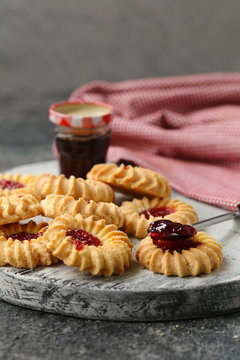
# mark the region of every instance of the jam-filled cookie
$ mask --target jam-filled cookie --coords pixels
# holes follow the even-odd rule
[[[47,241],[44,237],[44,233],[48,224],[44,223],[37,224],[33,221],[30,221],[26,224],[22,225],[18,223],[0,226],[0,266],[3,266],[7,264],[17,268],[23,268],[32,269],[39,265],[46,266],[58,261],[49,251],[47,248]]]
[[[24,193],[28,193],[32,194],[33,192],[32,186],[35,180],[35,176],[33,175],[23,175],[22,177],[20,173],[12,174],[8,172],[8,173],[4,174],[0,173],[0,196],[8,196],[14,194]]]
[[[119,167],[115,164],[96,164],[87,175],[87,178],[103,182],[111,186],[116,190],[136,197],[141,197],[145,196],[152,197],[158,197],[162,199],[170,199],[171,193],[171,189],[165,176],[158,173],[149,169],[138,167],[133,167],[130,165],[124,166],[122,163]]]
[[[123,202],[120,208],[125,218],[124,223],[124,228],[127,234],[131,234],[138,238],[143,238],[147,236],[147,230],[151,222],[162,218],[170,220],[174,222],[180,222],[184,224],[191,224],[198,221],[198,218],[196,212],[192,206],[184,202],[177,199],[174,199],[169,202],[166,200],[162,200],[158,198],[149,199],[145,197],[141,199],[134,199],[131,201],[127,201]]]
[[[37,198],[30,194],[18,194],[20,195],[14,194],[16,195],[11,195],[7,197],[0,197],[0,225],[16,222],[40,215],[42,213],[42,209],[40,204]]]
[[[51,221],[48,229],[45,235],[49,242],[48,248],[52,251],[52,254],[63,261],[67,266],[75,266],[81,271],[85,271],[89,272],[93,275],[100,275],[109,276],[113,274],[122,274],[130,265],[132,257],[131,252],[132,245],[129,240],[126,234],[118,230],[115,225],[106,225],[105,220],[94,221],[91,219],[84,219],[79,215],[74,217],[66,214],[64,216],[60,216]]]
[[[34,191],[43,199],[50,194],[56,194],[69,196],[73,196],[75,199],[82,198],[86,200],[102,201],[107,202],[113,202],[114,198],[114,193],[111,187],[101,182],[90,180],[86,180],[72,176],[70,178],[66,178],[63,174],[58,177],[52,174],[42,174],[37,176],[34,184]]]
[[[155,273],[163,274],[168,276],[175,275],[180,277],[189,276],[195,276],[199,274],[208,274],[213,270],[219,268],[222,261],[222,246],[212,237],[202,231],[198,232],[191,226],[174,223],[169,220],[159,221],[151,223],[148,232],[149,232],[149,236],[142,240],[136,252],[136,259],[141,265]]]
[[[98,202],[98,204],[92,200],[85,200],[81,198],[76,201],[72,196],[56,195],[48,195],[41,203],[43,210],[43,214],[47,217],[55,218],[66,213],[74,216],[80,214],[83,218],[87,218],[91,216],[94,221],[102,219],[106,220],[106,224],[115,224],[119,228],[123,227],[124,218],[121,212],[119,207],[113,203]]]

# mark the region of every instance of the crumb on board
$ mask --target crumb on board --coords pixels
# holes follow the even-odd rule
[[[164,334],[164,333],[161,329],[157,329],[156,332],[158,335],[163,336]]]

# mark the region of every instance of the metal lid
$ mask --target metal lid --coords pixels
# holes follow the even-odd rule
[[[49,120],[55,124],[62,126],[77,128],[92,128],[97,127],[104,126],[108,125],[113,118],[113,110],[112,106],[104,103],[98,102],[70,101],[66,101],[64,102],[56,103],[52,105],[49,109]]]

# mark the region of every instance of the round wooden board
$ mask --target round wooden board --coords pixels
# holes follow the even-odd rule
[[[77,269],[60,264],[48,267],[39,267],[33,270],[17,269],[6,266],[0,268],[0,297],[4,300],[14,304],[38,310],[91,319],[127,321],[149,321],[183,319],[201,317],[206,317],[240,310],[240,273],[239,269],[240,257],[240,219],[208,227],[207,232],[218,240],[223,245],[224,259],[220,268],[209,275],[183,278],[165,276],[153,273],[141,267],[135,260],[135,250],[133,253],[133,262],[131,268],[122,275],[107,278],[95,276],[77,271]],[[187,201],[193,205],[198,213],[200,220],[223,213],[224,210],[192,200],[173,192],[173,196]],[[57,165],[55,161],[33,164],[12,169],[12,172],[31,173],[37,174],[44,172],[57,173]],[[135,249],[139,243],[139,240],[133,239]]]

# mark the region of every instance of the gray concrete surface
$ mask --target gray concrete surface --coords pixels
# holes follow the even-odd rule
[[[76,359],[87,360],[91,359],[154,360],[160,359],[167,360],[178,359],[201,360],[225,360],[230,359],[234,360],[240,358],[240,315],[238,314],[208,319],[149,323],[131,323],[84,320],[39,312],[26,309],[0,302],[0,358],[6,360],[67,360]]]
[[[0,88],[23,88],[21,87],[52,89],[72,88],[89,81],[99,79],[114,81],[135,78],[222,71],[240,71],[240,51],[239,42],[240,24],[239,20],[240,4],[239,0],[123,0],[119,1],[115,0],[51,0],[47,1],[29,0],[0,0]]]

